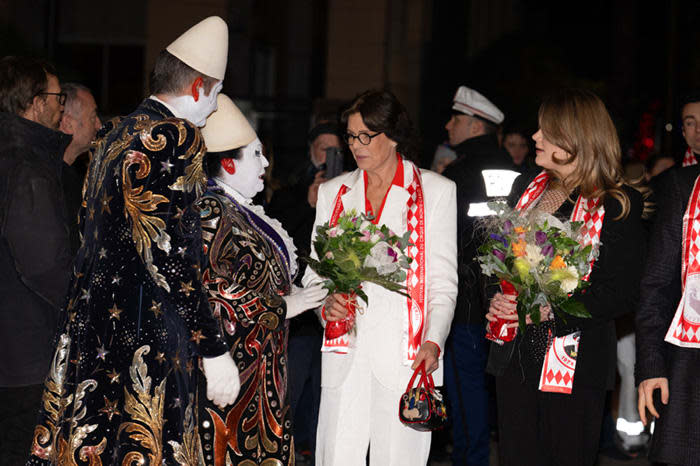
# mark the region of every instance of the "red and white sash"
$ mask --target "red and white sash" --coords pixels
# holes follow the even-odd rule
[[[683,292],[674,317],[665,337],[665,341],[681,347],[700,348],[700,181],[699,176],[695,182],[683,220],[682,251],[682,266],[681,275]]]
[[[554,338],[545,357],[539,383],[539,390],[547,392],[554,392],[570,394],[572,390],[577,357],[580,332],[576,332],[571,334]],[[598,199],[587,199],[579,195],[571,216],[571,221],[582,222],[581,233],[581,241],[583,245],[599,245],[601,232],[605,213],[603,203]],[[526,212],[537,204],[549,183],[550,175],[544,170],[529,185],[516,205],[516,210]],[[588,271],[582,280],[588,280],[595,261],[592,257]]]
[[[407,248],[407,256],[412,259],[407,275],[406,284],[408,297],[406,301],[406,311],[403,321],[403,348],[405,348],[403,359],[404,365],[413,362],[422,342],[426,326],[426,289],[425,222],[424,198],[420,173],[416,166],[403,158],[403,170],[404,188],[410,193],[406,203],[406,223],[412,245]],[[347,334],[332,340],[324,339],[322,351],[347,353],[350,347],[350,338]],[[344,211],[342,197],[349,189],[346,185],[342,185],[335,198],[329,225],[334,226]]]
[[[683,158],[682,165],[684,167],[690,166],[698,164],[698,162],[693,152],[689,146],[687,150],[685,153]]]

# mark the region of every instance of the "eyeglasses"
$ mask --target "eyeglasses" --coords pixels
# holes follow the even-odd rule
[[[58,93],[54,92],[41,92],[36,95],[54,95],[58,96],[59,105],[65,105],[65,104],[67,98],[67,94],[63,92]]]
[[[374,137],[375,137],[383,133],[381,132],[376,133],[372,135],[365,132],[361,132],[356,136],[349,133],[345,133],[344,139],[348,146],[352,145],[353,140],[356,139],[363,145],[369,145]]]

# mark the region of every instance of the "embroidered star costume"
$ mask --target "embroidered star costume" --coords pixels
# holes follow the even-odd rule
[[[185,120],[176,119],[165,106],[149,98],[133,114],[110,121],[102,129],[92,150],[88,178],[84,187],[81,226],[83,242],[76,259],[50,373],[46,380],[39,424],[36,428],[29,464],[81,465],[86,464],[146,464],[193,465],[202,462],[195,422],[196,357],[222,355],[228,348],[212,315],[201,283],[202,255],[200,216],[191,206],[206,186],[201,163],[206,150],[199,130]]]

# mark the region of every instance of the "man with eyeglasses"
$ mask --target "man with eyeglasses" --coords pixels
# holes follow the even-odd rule
[[[479,264],[475,261],[479,240],[475,236],[473,211],[488,200],[482,171],[488,169],[508,169],[512,167],[512,161],[508,153],[498,147],[496,136],[496,128],[504,119],[503,113],[482,94],[465,86],[459,86],[452,103],[452,115],[445,127],[448,133],[449,144],[459,157],[444,170],[443,175],[457,184],[458,229],[458,259],[459,289],[450,336],[447,341],[445,352],[445,386],[450,400],[454,447],[452,457],[454,465],[486,466],[489,462],[488,396],[485,384],[485,370],[487,353],[485,335],[485,317],[487,306],[484,295]]]
[[[57,131],[65,102],[55,70],[50,64],[29,58],[8,56],[0,59],[0,226],[0,383],[0,452],[5,464],[23,464],[30,446],[44,379],[49,367],[53,347],[52,343],[68,282],[71,258],[60,178],[62,158],[71,137]]]

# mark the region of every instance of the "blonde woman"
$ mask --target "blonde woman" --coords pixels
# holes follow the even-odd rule
[[[519,465],[593,465],[596,460],[606,391],[613,388],[615,379],[616,351],[615,318],[632,310],[637,298],[645,244],[642,223],[643,202],[641,193],[624,183],[621,162],[621,153],[617,132],[603,103],[595,94],[584,90],[564,90],[546,99],[539,110],[539,129],[533,136],[536,147],[536,164],[544,170],[533,178],[516,180],[510,200],[513,206],[523,211],[536,209],[564,219],[585,222],[590,242],[600,243],[599,257],[592,263],[589,278],[591,285],[582,293],[575,293],[574,298],[583,303],[591,318],[561,317],[546,307],[542,308],[542,325],[528,325],[526,331],[504,347],[492,348],[489,365],[496,378],[499,419],[499,462],[500,466]],[[540,381],[548,352],[552,338],[568,336],[578,347],[570,345],[568,353],[575,359],[574,369],[568,373],[574,378],[567,388],[559,392],[539,390]],[[488,321],[500,317],[517,321],[515,306],[499,293],[492,298],[487,316]]]

